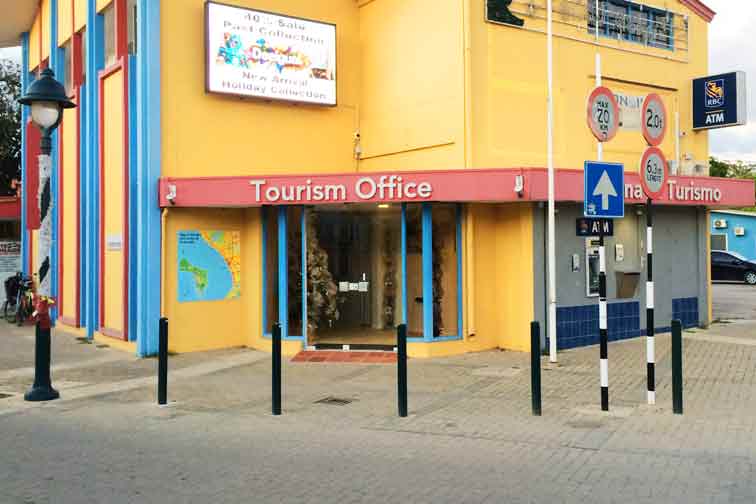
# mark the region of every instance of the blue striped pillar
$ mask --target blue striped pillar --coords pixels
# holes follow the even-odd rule
[[[137,50],[136,61],[136,122],[137,126],[136,153],[137,157],[134,198],[136,213],[136,249],[140,251],[133,259],[136,272],[136,295],[134,300],[136,325],[137,353],[141,356],[156,355],[158,348],[158,325],[161,314],[161,259],[161,211],[156,203],[161,167],[160,40],[160,2],[152,0],[138,0]]]

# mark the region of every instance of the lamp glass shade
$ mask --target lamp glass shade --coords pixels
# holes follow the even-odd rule
[[[61,108],[59,103],[48,101],[41,101],[32,103],[31,108],[31,113],[32,121],[39,127],[45,129],[49,129],[57,124],[61,113]]]

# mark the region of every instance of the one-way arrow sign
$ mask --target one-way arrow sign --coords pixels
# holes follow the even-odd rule
[[[591,217],[620,218],[624,217],[624,168],[622,164],[592,162],[586,161],[584,175],[584,216]]]
[[[607,172],[604,171],[597,185],[593,192],[593,196],[601,196],[601,207],[602,211],[609,211],[609,196],[616,197],[617,193],[615,188]]]

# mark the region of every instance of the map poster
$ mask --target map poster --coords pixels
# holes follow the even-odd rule
[[[240,231],[186,231],[178,231],[178,301],[182,303],[189,302],[211,301],[237,299],[241,294],[240,277],[241,270]]]

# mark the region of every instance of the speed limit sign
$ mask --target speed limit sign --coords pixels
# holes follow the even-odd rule
[[[615,137],[619,127],[619,109],[617,101],[611,90],[601,86],[594,89],[588,98],[587,109],[587,115],[588,125],[596,139],[600,142],[606,142]]]
[[[644,192],[649,199],[657,199],[661,197],[667,177],[667,161],[662,151],[657,147],[649,147],[645,152],[641,158],[640,173],[641,184]]]
[[[655,93],[651,93],[645,99],[642,106],[642,134],[650,146],[659,146],[662,142],[665,136],[667,123],[666,108],[660,96]]]

